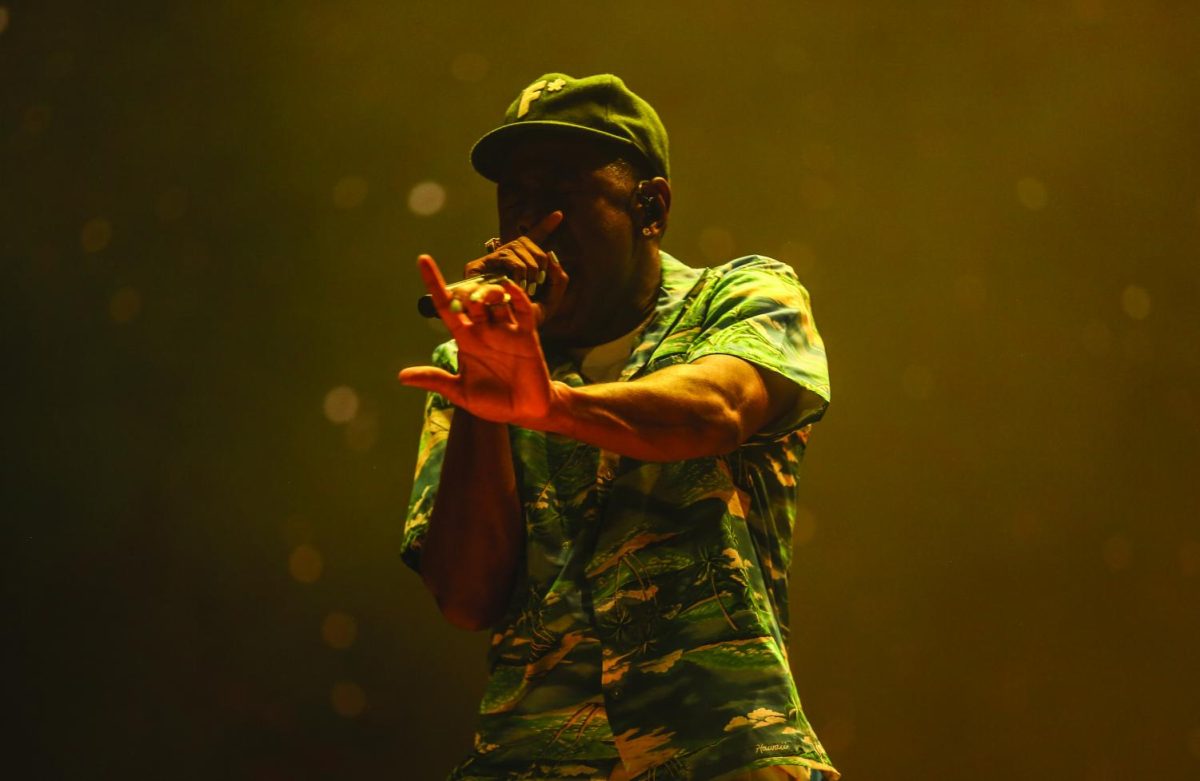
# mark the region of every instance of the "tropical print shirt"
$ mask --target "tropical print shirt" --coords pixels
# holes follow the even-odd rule
[[[619,383],[715,353],[735,356],[795,381],[801,391],[791,413],[729,454],[674,462],[647,462],[625,457],[554,434],[509,427],[526,528],[524,560],[505,615],[491,633],[490,676],[480,707],[474,750],[451,774],[450,779],[607,779],[618,764],[635,781],[708,780],[732,772],[777,765],[800,765],[838,777],[801,708],[788,661],[788,574],[799,468],[811,428],[828,406],[829,384],[824,347],[813,321],[807,292],[787,265],[757,255],[708,269],[692,269],[663,252],[661,287],[655,313],[637,339]],[[437,393],[428,395],[413,490],[404,530],[402,559],[419,572],[421,545],[434,502],[453,406]],[[552,378],[576,387],[588,383],[570,356],[546,355]],[[451,371],[458,369],[452,340],[434,350],[434,363]]]

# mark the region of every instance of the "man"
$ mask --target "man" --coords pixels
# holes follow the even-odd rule
[[[500,233],[489,254],[466,265],[466,276],[503,272],[491,282],[447,288],[434,259],[424,254],[417,263],[435,306],[454,338],[434,351],[434,366],[404,369],[400,381],[430,391],[403,551],[451,622],[466,629],[492,628],[491,676],[481,705],[474,752],[450,774],[452,779],[590,779],[617,781],[684,779],[838,779],[801,709],[787,661],[787,578],[797,474],[811,426],[825,411],[829,394],[823,345],[813,324],[805,290],[785,265],[753,255],[714,269],[691,269],[659,249],[672,207],[666,132],[653,108],[610,74],[580,79],[553,72],[537,79],[514,100],[502,125],[477,142],[470,157],[478,172],[497,183]]]

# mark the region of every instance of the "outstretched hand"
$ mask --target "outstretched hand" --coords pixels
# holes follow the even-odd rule
[[[523,287],[504,277],[496,284],[484,284],[465,289],[447,290],[444,278],[435,260],[429,254],[418,257],[418,268],[439,316],[449,329],[458,346],[458,375],[432,366],[408,367],[399,372],[399,380],[404,384],[439,393],[455,405],[483,419],[501,423],[522,422],[528,425],[546,417],[550,409],[553,391],[537,331],[544,314],[540,305],[532,302]],[[533,241],[540,241],[562,221],[561,212],[553,212],[529,233]],[[566,279],[551,256],[548,275]]]

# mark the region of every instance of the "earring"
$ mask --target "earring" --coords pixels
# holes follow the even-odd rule
[[[653,233],[653,226],[647,225],[641,229],[643,236],[650,237]]]

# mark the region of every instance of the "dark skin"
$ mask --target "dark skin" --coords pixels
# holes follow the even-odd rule
[[[786,379],[732,356],[714,355],[659,371],[630,382],[571,387],[550,380],[541,342],[563,347],[600,345],[634,329],[655,306],[661,271],[659,244],[671,207],[670,185],[661,176],[647,181],[642,189],[656,200],[659,217],[650,221],[635,195],[638,180],[610,147],[577,137],[533,138],[516,147],[497,187],[502,247],[466,265],[466,275],[503,270],[509,279],[450,293],[432,256],[422,255],[417,264],[439,314],[458,344],[459,375],[433,367],[410,367],[399,373],[402,383],[441,393],[455,405],[437,496],[422,552],[422,576],[448,620],[464,629],[484,629],[500,619],[512,588],[523,543],[524,523],[507,436],[507,423],[563,435],[637,460],[670,461],[729,453],[794,406],[798,389]],[[535,283],[532,300],[526,290]]]

